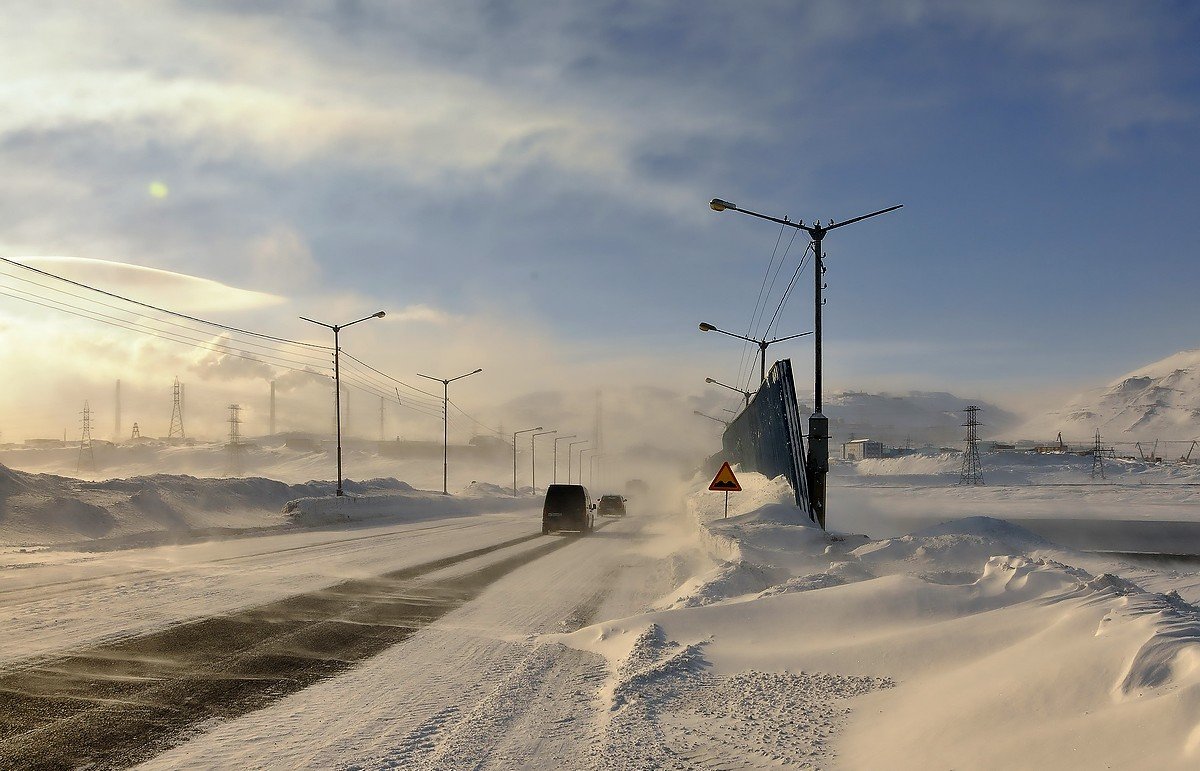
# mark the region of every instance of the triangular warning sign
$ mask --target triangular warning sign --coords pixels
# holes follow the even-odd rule
[[[712,491],[724,491],[728,492],[741,491],[742,489],[735,476],[728,462],[725,462],[714,478],[708,489]]]

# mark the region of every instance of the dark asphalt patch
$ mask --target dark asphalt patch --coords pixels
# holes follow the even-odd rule
[[[555,539],[462,576],[421,580],[429,573],[542,536],[532,535],[375,577],[353,581],[224,616],[203,619],[37,663],[22,670],[0,674],[0,769],[124,768],[143,761],[190,738],[204,721],[233,719],[342,672],[400,642],[419,629],[474,598],[489,585],[511,571],[576,541],[572,538]]]

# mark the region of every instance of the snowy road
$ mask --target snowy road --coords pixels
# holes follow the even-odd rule
[[[536,516],[505,514],[414,525],[303,533],[109,555],[41,555],[42,563],[8,571],[0,607],[15,632],[5,642],[6,670],[0,670],[0,700],[9,719],[0,735],[0,760],[21,765],[121,767],[150,758],[150,767],[335,767],[353,761],[367,767],[403,765],[494,767],[579,765],[569,759],[586,751],[606,670],[601,658],[557,645],[533,644],[532,634],[573,630],[596,618],[635,613],[680,582],[686,571],[674,543],[639,520],[611,522],[589,539],[537,535]],[[199,736],[156,758],[157,753],[194,734]]]
[[[262,604],[343,581],[385,573],[531,533],[536,529],[536,514],[506,513],[421,522],[332,530],[301,531],[277,535],[108,552],[75,552],[50,550],[0,555],[0,655],[0,668],[20,660],[143,633],[188,620]]]

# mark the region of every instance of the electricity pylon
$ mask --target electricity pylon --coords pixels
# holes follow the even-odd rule
[[[977,428],[980,424],[977,418],[977,414],[980,408],[971,404],[964,411],[967,415],[967,423],[961,424],[968,429],[966,438],[967,446],[964,452],[959,485],[984,485],[978,449],[978,441]]]

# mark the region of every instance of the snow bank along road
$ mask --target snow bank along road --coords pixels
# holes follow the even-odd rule
[[[53,561],[15,571],[21,582],[0,592],[0,610],[7,630],[16,621],[0,661],[0,767],[123,767],[151,758],[207,728],[208,732],[160,759],[163,767],[329,766],[368,753],[376,742],[389,748],[373,765],[400,763],[439,728],[454,725],[465,693],[483,699],[488,681],[515,677],[527,687],[558,670],[565,678],[552,687],[572,687],[573,678],[603,680],[603,660],[567,648],[515,645],[504,637],[571,630],[591,621],[602,605],[615,614],[634,612],[678,581],[678,560],[664,563],[636,546],[651,539],[636,520],[612,522],[589,538],[537,535],[535,516],[504,514],[414,525],[266,537]],[[354,665],[387,650],[402,651],[402,677],[390,672],[386,711],[360,704],[376,691],[359,683],[335,699],[304,691],[328,677],[327,687],[355,679]],[[544,730],[524,732],[505,757],[555,765],[555,733],[571,734],[569,716],[547,706],[553,714],[533,718]],[[357,700],[356,719],[344,721],[349,737],[329,730],[298,730],[288,695],[325,712]],[[457,626],[447,614],[477,598],[483,600],[486,636]],[[477,735],[456,733],[456,742],[487,747],[498,737],[477,719],[470,722]],[[405,719],[416,722],[407,735],[395,736]],[[585,699],[579,714],[581,726],[592,707]],[[328,764],[314,760],[321,749],[330,752]]]

